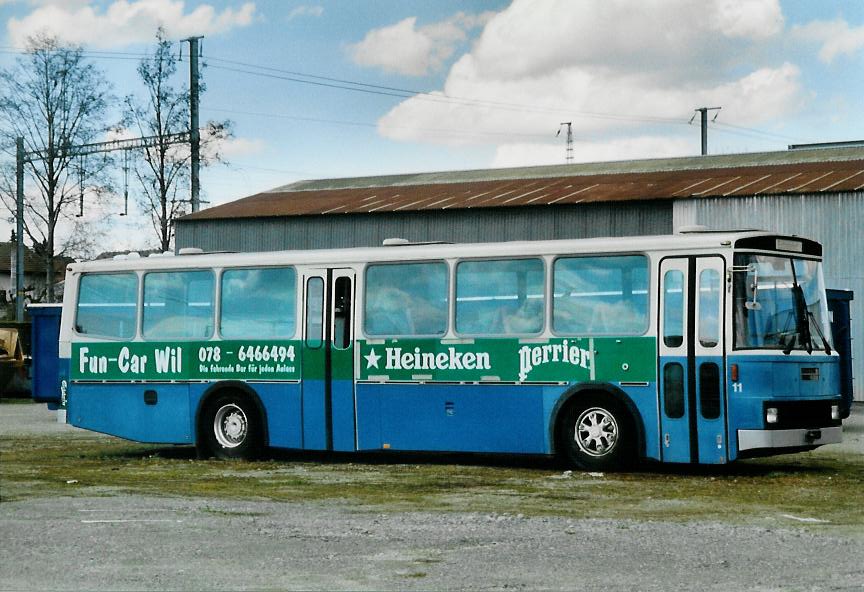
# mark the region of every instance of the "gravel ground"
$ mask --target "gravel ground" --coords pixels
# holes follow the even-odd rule
[[[715,590],[864,590],[864,534],[817,525],[737,526],[722,523],[528,518],[519,515],[464,513],[378,513],[337,502],[285,503],[109,495],[34,499],[0,504],[0,590],[107,590],[438,589],[655,590],[684,589]],[[34,405],[1,405],[0,435],[67,432],[70,438],[86,433],[53,422],[53,415]],[[864,407],[856,406],[843,447],[864,454]]]

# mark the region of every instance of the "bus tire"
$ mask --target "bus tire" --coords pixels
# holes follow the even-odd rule
[[[560,419],[557,442],[560,455],[568,466],[591,471],[611,471],[625,469],[635,461],[636,439],[635,423],[624,405],[610,396],[597,393],[592,393],[579,397],[565,408]]]
[[[222,459],[235,459],[252,460],[260,456],[263,431],[263,425],[258,410],[250,399],[235,391],[218,394],[204,406],[199,432],[200,447],[206,455]]]

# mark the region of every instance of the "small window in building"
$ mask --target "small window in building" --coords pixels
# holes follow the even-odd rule
[[[233,269],[224,271],[221,278],[221,307],[220,332],[224,338],[291,338],[295,332],[296,302],[296,273],[292,267],[277,268]]]
[[[214,320],[213,294],[214,290],[213,272],[209,271],[177,271],[148,273],[144,278],[143,336],[147,339],[206,339],[212,336]]]
[[[456,331],[461,334],[474,335],[520,335],[541,333],[544,323],[544,267],[542,259],[520,259],[516,260],[470,261],[460,262],[456,269]]]
[[[553,326],[556,333],[571,335],[643,335],[648,328],[648,259],[640,255],[622,256],[573,257],[557,259],[554,265]]]
[[[79,285],[79,290],[75,329],[77,333],[85,335],[121,339],[129,339],[134,337],[136,330],[138,279],[135,273],[114,273],[110,274],[87,274],[82,276]]]
[[[448,266],[442,262],[423,263],[378,264],[368,266],[366,272],[364,314],[364,326],[366,334],[378,336],[407,336],[414,335],[437,336],[446,334],[448,323]]]

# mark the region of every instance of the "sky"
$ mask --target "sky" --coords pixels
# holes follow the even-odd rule
[[[9,67],[31,35],[44,32],[84,47],[89,58],[104,71],[118,96],[142,91],[135,72],[138,58],[152,49],[155,31],[161,24],[171,40],[202,34],[203,78],[207,89],[201,100],[201,121],[231,119],[235,136],[222,147],[229,163],[202,171],[202,199],[214,206],[297,180],[432,171],[565,163],[567,134],[556,135],[562,122],[573,122],[573,163],[696,155],[700,150],[699,119],[690,123],[695,107],[722,107],[709,129],[710,154],[785,150],[789,144],[864,139],[864,0],[338,0],[317,1],[235,0],[0,0],[0,67]],[[104,243],[116,249],[144,248],[156,239],[141,209],[132,202],[129,216],[121,219],[122,197],[87,214],[110,222]],[[179,66],[177,85],[188,82],[188,61]],[[0,237],[5,239],[13,225],[0,217]]]

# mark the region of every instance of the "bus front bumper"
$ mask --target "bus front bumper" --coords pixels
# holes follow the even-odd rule
[[[738,450],[769,449],[812,446],[817,446],[825,444],[838,443],[842,441],[842,426],[807,429],[765,430],[738,430]]]

